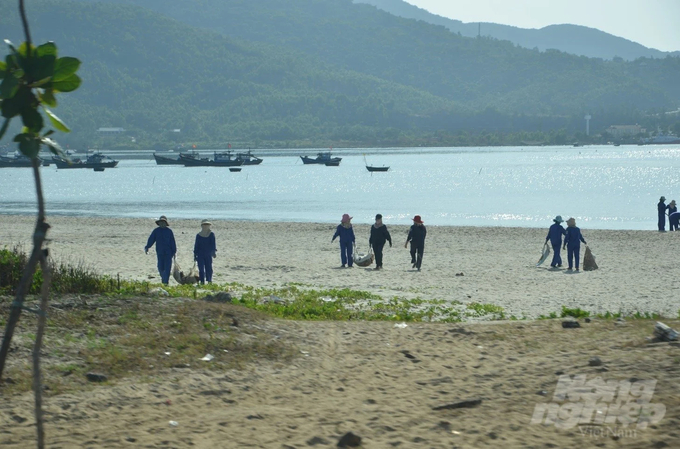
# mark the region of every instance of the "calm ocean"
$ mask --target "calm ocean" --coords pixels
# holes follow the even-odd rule
[[[315,154],[314,150],[253,151],[265,160],[260,166],[245,166],[241,173],[232,173],[226,168],[187,168],[180,166],[157,166],[151,158],[122,160],[117,168],[98,173],[91,170],[57,170],[54,166],[41,168],[49,214],[125,217],[156,217],[163,214],[171,218],[197,218],[260,221],[338,222],[343,213],[350,213],[358,223],[370,223],[376,213],[382,213],[387,224],[409,224],[413,215],[420,214],[429,225],[548,227],[556,214],[576,217],[580,227],[595,229],[656,229],[656,204],[661,195],[680,201],[680,145],[640,146],[538,147],[334,150],[334,155],[344,158],[339,167],[303,165],[298,155]],[[30,169],[0,168],[0,214],[32,214],[35,210],[34,186]],[[364,167],[364,152],[370,165],[390,165],[390,172],[370,174]]]

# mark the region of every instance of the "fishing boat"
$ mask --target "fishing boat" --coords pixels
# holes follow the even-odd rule
[[[75,157],[68,159],[54,155],[52,159],[58,169],[75,169],[77,168],[92,169],[99,172],[107,168],[114,168],[118,165],[119,161],[110,158],[98,152],[96,152],[87,155],[85,160]]]
[[[244,164],[243,159],[238,159],[233,157],[230,152],[221,152],[223,153],[214,152],[214,159],[202,158],[192,154],[180,154],[179,159],[186,167],[212,167],[210,166],[219,167],[227,167],[240,166]]]
[[[229,167],[229,171],[232,172],[239,172],[243,169],[240,167]]]
[[[338,157],[332,157],[331,152],[322,152],[318,153],[316,158],[312,158],[308,156],[300,156],[302,160],[303,164],[317,164],[331,166],[338,166],[342,158]]]
[[[174,157],[162,156],[155,153],[153,155],[157,165],[184,165],[182,161],[178,157]]]
[[[249,152],[241,153],[237,153],[236,155],[236,159],[239,160],[243,160],[243,165],[257,165],[261,163],[262,163],[263,159],[253,155],[252,154],[250,150],[247,151]]]
[[[31,159],[27,157],[22,154],[16,154],[15,152],[14,156],[10,156],[6,155],[4,156],[0,156],[0,168],[19,167],[32,167],[32,163]]]
[[[663,134],[659,134],[651,138],[646,138],[641,140],[641,144],[642,143],[646,145],[655,144],[680,144],[680,137],[669,134],[665,135]]]

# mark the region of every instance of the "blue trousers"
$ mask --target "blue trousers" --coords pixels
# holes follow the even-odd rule
[[[168,254],[161,254],[157,253],[157,262],[158,260],[157,266],[159,273],[161,277],[162,283],[167,285],[169,282],[169,278],[171,273],[172,263],[173,256]]]
[[[553,258],[551,263],[551,267],[555,267],[559,265],[562,265],[562,260],[560,252],[561,250],[561,244],[556,244],[558,245],[552,245],[553,251]]]
[[[574,266],[573,263],[575,260],[575,268],[579,270],[580,249],[580,245],[577,245],[573,246],[567,246],[568,256],[568,268],[570,269]]]
[[[411,257],[411,263],[416,265],[416,268],[419,269],[421,268],[424,250],[424,244],[416,245],[411,241],[410,251]]]
[[[212,255],[197,255],[197,261],[199,272],[199,278],[201,283],[208,282],[212,282],[212,277],[213,271],[212,264],[213,260]]]
[[[665,217],[666,219],[665,213],[661,214],[661,212],[658,216],[658,230],[660,231],[664,231],[665,229]]]
[[[345,242],[340,240],[340,249],[342,266],[343,265],[353,266],[353,259],[352,255],[353,251],[353,242],[351,241]]]

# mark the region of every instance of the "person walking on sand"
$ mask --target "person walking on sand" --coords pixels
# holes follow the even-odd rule
[[[370,231],[369,244],[373,249],[375,256],[376,266],[375,270],[381,270],[383,267],[383,248],[386,242],[389,242],[390,247],[392,247],[392,240],[389,232],[387,228],[383,223],[381,214],[377,214],[375,218],[375,222]]]
[[[145,249],[145,254],[155,243],[157,258],[157,267],[163,284],[168,285],[172,266],[172,260],[176,253],[176,244],[174,235],[165,216],[161,216],[156,222],[158,227],[154,229],[148,239]]]
[[[677,212],[678,212],[677,206],[675,200],[671,200],[667,207],[669,220],[669,231],[678,231],[679,222],[680,216]]]
[[[554,223],[549,229],[546,239],[546,244],[549,239],[553,249],[553,258],[550,266],[553,268],[558,267],[562,267],[562,261],[560,252],[562,244],[562,236],[566,234],[565,230],[561,224],[563,221],[562,217],[559,215],[554,218]]]
[[[194,249],[194,259],[197,263],[199,270],[199,279],[201,284],[204,284],[205,282],[212,283],[212,276],[213,272],[212,263],[212,259],[216,257],[216,245],[215,234],[212,232],[210,226],[213,224],[208,220],[203,220],[201,223],[201,231],[196,235]]]
[[[666,211],[667,207],[665,203],[666,198],[662,195],[658,204],[657,203],[658,215],[658,228],[659,232],[665,232],[665,225]]]
[[[420,215],[416,215],[413,219],[414,224],[410,228],[404,248],[406,248],[411,241],[411,246],[410,250],[412,267],[420,271],[421,268],[424,250],[424,246],[426,235],[426,229]]]
[[[345,268],[347,266],[352,269],[353,265],[353,261],[352,254],[355,237],[351,222],[352,217],[347,214],[343,214],[340,225],[337,226],[336,231],[331,241],[332,243],[339,236],[341,259],[342,264],[341,268]]]
[[[580,229],[576,225],[576,220],[572,217],[567,220],[567,225],[566,234],[564,242],[563,249],[566,247],[568,251],[567,258],[568,256],[568,270],[572,270],[575,261],[575,266],[577,273],[579,270],[580,248],[580,242],[587,244],[582,235]]]

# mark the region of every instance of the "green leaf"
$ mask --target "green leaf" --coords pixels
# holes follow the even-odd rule
[[[0,85],[0,98],[5,99],[9,99],[15,96],[19,88],[19,80],[15,76],[11,75],[5,77]]]
[[[56,60],[53,76],[54,81],[60,81],[65,80],[75,74],[79,67],[82,62],[76,58],[70,57],[63,57]]]
[[[70,129],[50,110],[46,108],[44,108],[45,111],[53,126],[59,130],[66,133],[70,132]]]
[[[53,92],[51,89],[46,89],[41,93],[39,92],[38,94],[41,101],[44,104],[51,107],[55,107],[57,106],[57,102]]]
[[[36,58],[32,58],[33,68],[32,79],[37,80],[42,80],[46,78],[53,78],[53,74],[55,70],[56,61],[56,57],[53,55],[46,55]]]
[[[44,125],[44,120],[42,116],[39,111],[31,107],[26,107],[21,111],[21,115],[24,126],[28,128],[32,133],[37,133],[43,129]]]
[[[29,85],[31,86],[28,87],[35,88],[40,87],[46,84],[51,81],[51,76],[50,78],[49,76],[45,78],[35,82]]]
[[[36,139],[34,134],[28,133],[22,133],[15,136],[14,141],[19,143],[19,148],[22,153],[26,156],[32,159],[38,156],[40,147],[39,140]]]
[[[65,157],[65,153],[63,149],[57,142],[52,139],[45,137],[43,137],[39,139],[41,143],[47,145],[52,153],[58,156]]]
[[[77,75],[73,74],[66,79],[59,81],[53,81],[52,86],[54,92],[70,92],[77,89],[81,83],[81,79]]]
[[[16,95],[13,97],[8,99],[4,99],[0,105],[1,115],[6,118],[11,118],[17,116],[21,111],[22,104],[21,100]]]
[[[48,42],[43,44],[42,44],[36,48],[36,54],[39,58],[40,57],[47,55],[51,55],[55,57],[56,59],[57,53],[57,47],[54,42]]]
[[[25,57],[27,55],[27,51],[28,47],[26,42],[22,42],[22,43],[18,49],[18,53],[23,56]],[[36,47],[33,45],[31,45],[31,54],[34,55]]]
[[[2,128],[0,128],[0,138],[1,140],[3,136],[8,128],[9,124],[10,124],[11,118],[6,118],[2,126]]]

